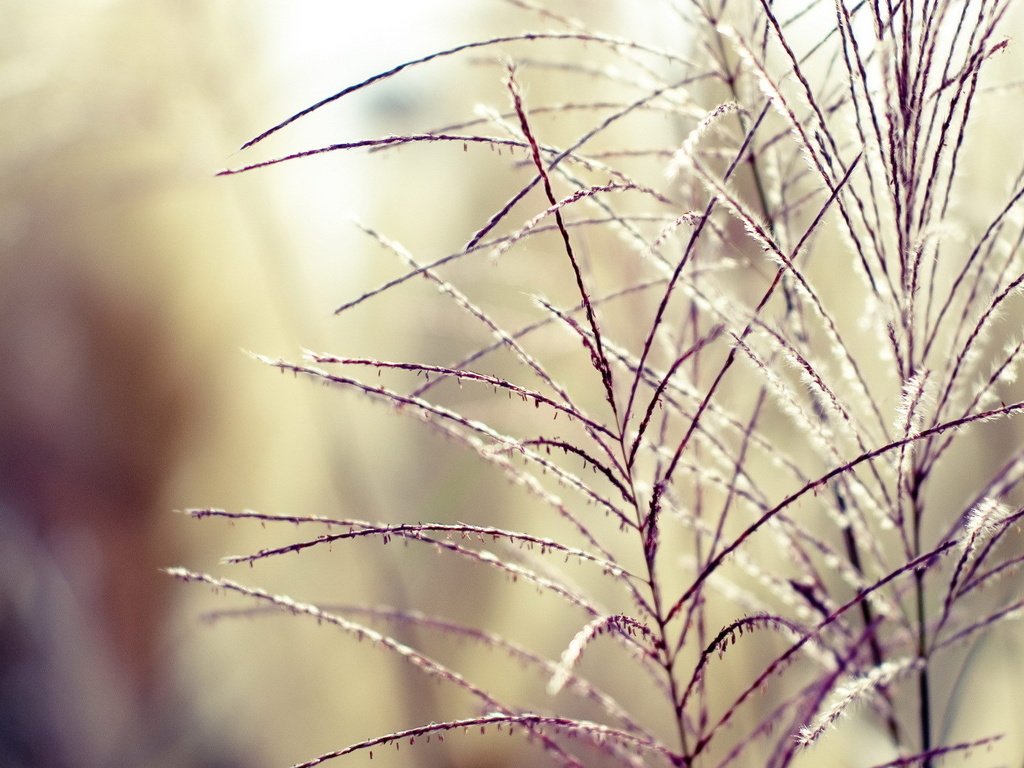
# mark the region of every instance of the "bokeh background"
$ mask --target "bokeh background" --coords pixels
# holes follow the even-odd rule
[[[394,271],[394,263],[351,224],[353,216],[399,240],[433,243],[438,253],[457,245],[501,195],[487,185],[504,160],[458,177],[469,165],[430,150],[408,157],[329,157],[250,176],[214,179],[242,141],[297,108],[395,63],[494,29],[517,12],[506,3],[216,3],[182,0],[27,3],[3,0],[0,9],[0,361],[0,735],[0,765],[9,768],[132,766],[281,766],[377,733],[436,719],[446,693],[336,632],[275,619],[205,624],[202,613],[223,603],[160,572],[171,564],[215,569],[221,556],[265,544],[258,530],[192,522],[172,511],[198,506],[387,519],[400,519],[408,509],[478,490],[434,451],[420,453],[401,423],[326,391],[275,374],[244,351],[296,358],[304,347],[414,357],[425,345],[444,343],[444,332],[410,306],[334,320],[332,308]],[[347,101],[267,144],[266,155],[341,140],[419,130],[467,113],[475,86],[504,106],[499,67],[493,63],[467,79],[464,66],[444,64]],[[268,567],[261,582],[308,600],[352,599],[403,605],[442,586],[460,593],[470,614],[487,612],[486,600],[465,585],[406,584],[396,567],[405,553],[375,548],[306,559],[301,569]],[[488,764],[486,739],[459,756],[438,750],[392,758],[398,765]]]
[[[0,0],[0,382],[0,768],[282,766],[378,733],[434,720],[459,710],[458,698],[339,633],[271,616],[206,623],[203,613],[224,606],[216,596],[174,582],[159,570],[172,565],[217,569],[221,555],[250,551],[272,540],[258,527],[191,521],[172,511],[197,506],[398,520],[498,503],[492,479],[467,472],[472,461],[380,409],[277,374],[244,353],[297,358],[302,348],[411,360],[461,346],[455,330],[416,304],[372,305],[336,319],[332,308],[395,272],[394,260],[352,225],[352,216],[411,246],[429,243],[428,256],[451,252],[507,195],[493,180],[508,166],[497,156],[472,164],[453,157],[454,150],[408,149],[393,155],[333,155],[230,178],[213,178],[218,168],[243,162],[233,148],[290,112],[394,63],[488,33],[529,27],[512,3],[470,1],[286,4],[270,2]],[[436,554],[371,544],[261,566],[251,580],[307,600],[430,606],[432,600],[496,629],[528,624],[544,651],[556,657],[574,623],[538,616],[531,592],[521,606],[487,599],[494,583],[455,568],[450,575],[416,579],[410,558],[433,562]],[[442,62],[329,108],[266,143],[265,156],[338,141],[422,130],[467,114],[474,99],[506,106],[497,61],[471,66]],[[381,765],[528,765],[517,745],[468,738],[456,745],[380,755]],[[657,13],[641,17],[618,4],[581,2],[596,26],[670,45]],[[449,643],[441,652],[471,675],[496,663],[484,653]],[[544,684],[510,675],[498,685],[527,696]],[[996,706],[1011,693],[992,683],[985,695]],[[403,641],[432,643],[399,629]]]
[[[355,331],[331,323],[331,310],[373,266],[365,241],[349,223],[349,212],[404,233],[460,227],[460,212],[418,219],[400,197],[416,193],[395,165],[352,157],[259,177],[214,179],[243,139],[293,109],[435,44],[459,40],[481,21],[472,3],[321,3],[93,2],[23,3],[0,3],[0,163],[4,180],[0,197],[0,441],[0,764],[6,768],[76,766],[278,766],[378,731],[383,717],[397,727],[423,712],[408,712],[386,665],[370,664],[348,640],[279,623],[239,629],[200,624],[204,594],[173,582],[158,570],[177,563],[209,568],[225,553],[247,549],[246,532],[191,523],[171,510],[200,505],[360,516],[380,515],[409,490],[367,470],[384,450],[401,455],[385,432],[354,424],[343,401],[272,374],[241,351],[296,356],[301,347],[340,344]],[[309,130],[300,125],[285,141],[292,146],[393,131],[442,113],[450,90],[438,79],[427,90],[414,80],[333,110]],[[382,571],[336,563],[301,576],[309,598],[337,596],[343,583],[379,600],[402,587]],[[360,320],[364,346],[413,319]]]

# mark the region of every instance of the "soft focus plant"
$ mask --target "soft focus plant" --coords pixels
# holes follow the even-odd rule
[[[523,735],[554,765],[788,766],[804,758],[852,709],[874,732],[883,766],[922,765],[997,742],[999,730],[951,739],[958,691],[980,639],[1021,612],[1019,525],[1024,456],[1009,417],[1024,410],[1014,376],[1024,348],[1017,323],[999,322],[1021,310],[1024,175],[977,174],[987,115],[1009,103],[1008,91],[988,72],[1005,49],[1009,0],[809,2],[672,0],[682,51],[605,34],[549,8],[515,2],[548,31],[505,34],[408,61],[313,104],[243,145],[247,149],[326,105],[436,60],[494,53],[505,62],[503,104],[436,130],[312,148],[223,172],[246,172],[316,154],[428,143],[471,164],[483,147],[511,155],[511,194],[453,254],[420,256],[367,227],[367,233],[402,262],[406,271],[336,310],[397,298],[413,278],[425,278],[485,340],[442,362],[403,362],[312,352],[301,362],[265,362],[395,408],[475,455],[544,513],[536,532],[509,523],[411,522],[435,512],[416,508],[400,523],[203,509],[192,516],[296,523],[309,533],[229,562],[250,564],[308,550],[378,539],[421,543],[555,595],[579,631],[550,659],[494,632],[407,609],[315,606],[219,576],[177,568],[174,576],[325,624],[372,643],[465,693],[476,710],[372,739],[300,763],[311,767],[342,756],[489,726]],[[547,681],[548,698],[515,702],[393,638],[387,626],[411,626],[500,650]],[[637,673],[616,697],[581,668],[595,645],[610,642]],[[520,82],[542,82],[562,99],[532,104]],[[654,699],[665,715],[651,723],[633,711],[651,712]],[[523,600],[522,587],[509,586],[508,601]],[[450,517],[487,513],[485,504]]]

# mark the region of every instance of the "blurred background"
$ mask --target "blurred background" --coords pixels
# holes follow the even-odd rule
[[[387,731],[466,714],[465,700],[350,638],[306,622],[265,616],[208,622],[201,618],[225,602],[199,588],[178,584],[159,570],[174,565],[225,572],[218,560],[282,540],[257,526],[188,520],[172,510],[211,507],[387,520],[462,517],[475,505],[492,524],[508,512],[490,477],[466,471],[475,460],[366,402],[279,375],[244,352],[297,359],[304,348],[356,356],[443,361],[466,341],[427,304],[373,303],[335,319],[332,309],[396,273],[396,260],[354,227],[352,217],[411,247],[424,259],[455,251],[509,193],[493,181],[509,164],[497,154],[469,164],[447,150],[408,148],[392,155],[333,154],[234,177],[214,178],[216,170],[308,147],[432,128],[471,115],[475,100],[507,108],[500,63],[439,62],[334,105],[267,141],[255,154],[234,152],[241,143],[297,109],[395,63],[484,35],[546,26],[509,3],[472,0],[284,4],[271,2],[0,0],[0,337],[0,679],[0,768],[196,767],[281,766]],[[308,601],[436,606],[493,628],[528,625],[541,653],[557,657],[576,620],[539,619],[532,591],[522,605],[487,600],[505,582],[460,566],[435,577],[411,579],[410,558],[433,564],[436,553],[368,544],[303,555],[239,572],[236,578]],[[377,756],[380,765],[493,766],[528,764],[520,740],[471,739]],[[621,17],[616,4],[565,1],[559,9],[585,8],[593,27],[682,48],[658,15]],[[486,675],[494,660],[471,646],[447,642],[434,648],[458,669]],[[494,683],[512,698],[537,696],[544,682],[507,674]],[[681,135],[668,123],[643,143],[671,147]],[[399,639],[429,648],[436,641],[399,628]]]
[[[0,764],[5,768],[132,766],[280,766],[427,715],[408,708],[380,676],[389,666],[348,639],[284,622],[205,625],[198,620],[210,596],[174,582],[158,569],[177,564],[213,568],[221,555],[251,547],[248,531],[189,521],[171,511],[198,505],[378,518],[409,489],[363,471],[394,432],[393,426],[353,425],[342,399],[275,375],[241,351],[297,357],[302,347],[338,347],[357,332],[364,350],[412,317],[358,318],[358,328],[332,323],[331,310],[374,270],[366,239],[349,223],[349,212],[398,236],[450,228],[449,242],[464,235],[465,214],[454,205],[444,217],[388,213],[414,191],[396,164],[354,156],[282,168],[274,174],[214,179],[240,143],[285,114],[393,63],[460,40],[488,20],[478,3],[214,3],[185,0],[27,3],[0,1],[0,166],[0,356],[6,372],[0,380]],[[407,130],[444,115],[450,88],[438,79],[427,89],[416,78],[355,100],[288,134],[278,149]],[[295,577],[307,600],[361,590],[367,601],[403,599],[401,584],[343,559]]]
[[[372,735],[464,712],[464,701],[339,633],[274,618],[204,623],[203,612],[225,606],[215,595],[171,581],[160,569],[175,565],[217,570],[222,555],[253,550],[273,540],[257,527],[191,521],[172,511],[199,506],[377,519],[417,518],[481,492],[482,480],[466,479],[461,452],[439,453],[435,439],[345,396],[277,375],[244,352],[298,358],[303,348],[414,359],[453,342],[447,329],[420,310],[371,307],[335,320],[332,309],[395,272],[396,263],[352,224],[353,217],[404,243],[429,243],[431,257],[454,250],[506,194],[491,182],[508,164],[498,156],[472,169],[448,152],[406,150],[406,156],[329,156],[238,177],[214,178],[218,169],[261,158],[234,153],[242,142],[295,110],[396,63],[495,30],[525,30],[531,18],[506,2],[309,3],[97,0],[34,3],[0,0],[0,171],[0,357],[6,372],[0,379],[0,766],[7,768],[99,768],[103,766],[282,766]],[[344,140],[423,130],[471,114],[474,94],[507,108],[500,63],[494,57],[475,74],[461,63],[443,62],[348,100],[266,142],[262,157]],[[298,569],[270,564],[250,581],[308,600],[427,605],[440,586],[465,596],[467,617],[487,615],[487,580],[405,584],[395,565],[420,553],[360,547],[306,558]],[[461,750],[436,748],[376,758],[382,765],[504,765],[517,748],[472,738]],[[590,14],[595,21],[614,15],[610,7]],[[564,630],[547,651],[557,656]]]

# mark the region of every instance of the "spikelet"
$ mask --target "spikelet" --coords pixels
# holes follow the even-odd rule
[[[576,633],[563,653],[558,666],[548,684],[547,690],[550,695],[555,695],[561,691],[569,680],[585,649],[593,639],[606,632],[615,632],[632,637],[637,634],[644,636],[652,636],[651,630],[643,624],[623,615],[609,615],[595,618]]]
[[[666,169],[665,174],[668,179],[675,179],[683,170],[692,166],[698,146],[703,138],[722,118],[731,113],[745,111],[735,102],[729,101],[719,105],[709,112],[705,116],[689,134],[679,150],[675,154]]]
[[[998,532],[1003,523],[1011,517],[1015,510],[994,498],[986,497],[973,507],[968,514],[964,526],[964,532],[960,542],[961,550],[966,558],[971,559],[978,547]]]
[[[923,428],[925,416],[931,403],[930,393],[928,386],[931,372],[927,370],[920,370],[904,382],[901,396],[895,412],[893,424],[894,432],[899,435],[905,436],[917,433]]]
[[[898,661],[890,661],[880,664],[863,675],[851,678],[836,688],[828,705],[813,722],[800,729],[795,738],[801,747],[810,746],[846,714],[853,705],[875,694],[881,688],[891,683],[898,677],[916,668],[919,664],[918,658],[908,658]]]

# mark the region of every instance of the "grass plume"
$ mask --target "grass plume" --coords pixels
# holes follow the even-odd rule
[[[222,173],[272,173],[270,166],[328,152],[389,152],[417,143],[472,165],[483,147],[510,154],[506,202],[487,213],[457,252],[421,256],[366,225],[362,231],[400,264],[393,278],[341,303],[339,315],[370,301],[386,304],[422,276],[475,339],[451,361],[408,361],[311,351],[300,361],[259,360],[414,418],[465,450],[534,505],[542,530],[455,521],[419,522],[423,508],[399,523],[195,509],[191,516],[293,524],[315,531],[224,562],[253,564],[318,548],[364,546],[367,540],[418,542],[553,594],[577,628],[556,654],[539,654],[519,640],[437,616],[383,606],[317,607],[212,574],[172,568],[176,578],[238,595],[258,609],[278,610],[337,626],[465,693],[469,710],[322,754],[298,765],[313,766],[354,753],[487,728],[524,735],[553,765],[788,766],[825,745],[851,714],[875,729],[881,766],[924,765],[998,743],[1001,732],[951,737],[949,703],[981,637],[1022,613],[1014,591],[987,588],[1017,578],[1024,560],[1015,531],[1022,513],[1024,468],[1014,416],[1024,411],[1024,395],[1014,376],[1024,345],[1008,340],[1000,318],[1020,312],[1024,274],[1021,177],[993,178],[969,174],[986,136],[981,115],[1004,103],[992,62],[1011,54],[1009,1],[732,3],[709,0],[664,0],[685,41],[678,52],[603,32],[533,2],[514,2],[527,19],[554,28],[469,42],[410,60],[305,107],[242,145],[247,151],[325,106],[434,62],[489,51],[504,57],[493,81],[496,107],[412,134],[347,141],[248,163]],[[515,703],[356,619],[360,616],[465,637],[519,659],[546,680],[546,696]],[[467,275],[494,268],[531,286],[514,313]],[[586,664],[600,635],[622,658],[606,675]],[[529,84],[543,75],[563,89],[558,101],[531,103]],[[990,442],[998,456],[959,474],[957,464]],[[638,713],[658,699],[663,717],[648,724]],[[563,67],[540,65],[552,53]]]

